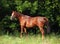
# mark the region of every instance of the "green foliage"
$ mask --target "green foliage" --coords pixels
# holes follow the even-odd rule
[[[23,4],[22,1],[21,2],[21,3],[19,2],[17,2],[21,4],[18,4],[16,7],[18,12],[19,11],[22,12],[23,11],[30,7],[31,7],[31,3],[27,1],[26,0]]]
[[[60,1],[58,0],[44,0],[46,1],[41,0],[37,1],[39,0],[30,1],[32,0],[10,0],[12,1],[8,0],[1,0],[0,3],[0,11],[1,9],[0,13],[0,17],[1,15],[0,20],[0,30],[1,30],[5,31],[6,29],[9,30],[13,30],[14,31],[15,29],[15,32],[17,28],[18,30],[19,25],[18,20],[11,21],[10,18],[12,10],[15,10],[24,14],[27,10],[27,13],[25,14],[29,15],[30,14],[32,17],[32,15],[37,16],[37,15],[41,16],[39,15],[47,17],[49,20],[52,32],[54,29],[54,33],[57,29],[58,31],[56,32],[60,32],[59,28],[60,30]],[[25,12],[24,13],[24,11],[25,11]],[[29,13],[28,13],[28,12],[29,12]]]
[[[18,11],[22,12],[26,10],[26,9],[31,10],[31,12],[30,10],[31,14],[34,14],[38,8],[38,1],[33,2],[35,3],[28,2],[30,1],[25,1],[23,4],[22,1],[19,0],[18,2],[18,0],[15,2],[17,6],[16,5],[17,11]]]
[[[32,14],[36,13],[36,11],[38,8],[38,1],[34,1],[36,2],[32,3],[31,11],[31,15]]]

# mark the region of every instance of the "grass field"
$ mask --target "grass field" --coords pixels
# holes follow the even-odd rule
[[[37,35],[33,36],[35,35],[30,36],[30,35],[27,37],[25,37],[25,36],[21,38],[13,36],[5,35],[1,35],[0,38],[0,44],[60,44],[60,36],[51,35],[44,37],[46,38],[42,41],[41,35],[38,35],[36,36]]]

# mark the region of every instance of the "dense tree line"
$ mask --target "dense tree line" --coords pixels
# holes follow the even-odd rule
[[[19,25],[19,23],[17,19],[16,19],[12,21],[10,20],[11,12],[14,10],[22,13],[30,16],[44,16],[48,18],[49,20],[51,31],[51,32],[55,32],[57,35],[60,31],[60,1],[58,0],[1,0],[0,3],[0,34],[7,33],[15,33],[13,32],[17,33],[18,31],[19,30],[20,32],[19,28],[20,30]],[[36,29],[38,30],[38,28],[35,28]],[[33,28],[33,29],[34,29],[34,28]]]

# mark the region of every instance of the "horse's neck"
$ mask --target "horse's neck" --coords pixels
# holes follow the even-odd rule
[[[18,12],[16,12],[16,17],[19,17],[20,16]]]
[[[21,19],[24,15],[18,12],[17,14],[16,12],[16,17],[19,19]]]

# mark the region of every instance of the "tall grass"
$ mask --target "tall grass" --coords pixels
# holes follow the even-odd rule
[[[4,35],[0,36],[0,44],[60,44],[60,36],[55,36],[57,35],[51,34],[53,35],[45,36],[45,39],[43,41],[41,35],[34,35],[36,36],[32,35],[33,36],[29,35],[27,37],[25,36],[21,38],[19,37],[7,35]]]

